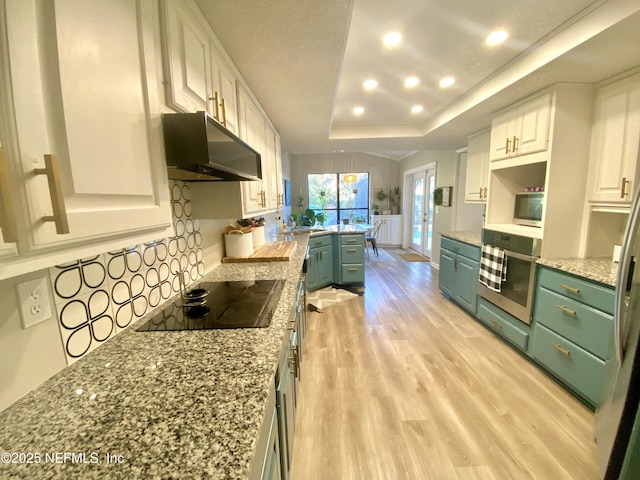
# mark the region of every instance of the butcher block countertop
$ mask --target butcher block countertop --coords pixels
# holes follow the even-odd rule
[[[254,250],[253,254],[248,257],[225,257],[222,259],[222,263],[242,263],[265,262],[289,261],[295,251],[298,243],[294,241],[277,241],[275,242],[269,242],[255,249]]]

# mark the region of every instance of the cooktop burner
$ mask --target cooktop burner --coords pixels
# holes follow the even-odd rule
[[[254,281],[220,282],[202,282],[187,292],[187,299],[190,293],[197,290],[196,301],[190,299],[184,300],[180,298],[139,327],[136,331],[169,331],[268,327],[278,302],[284,281],[280,280],[258,280]],[[206,297],[202,298],[202,290],[208,291]]]

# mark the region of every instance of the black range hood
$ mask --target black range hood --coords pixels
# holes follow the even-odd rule
[[[259,153],[219,123],[206,112],[200,111],[193,113],[172,113],[163,115],[163,125],[166,157],[168,169],[168,178],[186,181],[254,181],[262,178],[261,157]]]

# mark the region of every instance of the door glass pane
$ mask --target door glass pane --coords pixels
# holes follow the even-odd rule
[[[435,175],[431,173],[428,175],[429,183],[428,206],[428,217],[427,228],[426,249],[431,251],[432,247],[433,228],[434,208]]]
[[[422,244],[424,205],[424,176],[419,177],[414,177],[413,212],[412,244],[420,248]]]

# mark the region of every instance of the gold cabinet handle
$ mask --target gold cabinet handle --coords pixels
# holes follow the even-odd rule
[[[552,346],[557,350],[564,355],[569,356],[570,356],[571,352],[569,350],[565,349],[558,344],[556,343],[552,343]]]
[[[581,293],[580,292],[580,290],[573,287],[571,287],[565,284],[560,284],[560,288],[561,287],[572,293],[577,294]]]
[[[4,148],[0,147],[0,227],[2,231],[2,235],[4,243],[13,243],[18,241],[17,226],[12,200],[9,191],[9,179],[5,152]]]
[[[356,249],[347,249],[347,252],[350,253],[354,253],[358,250]]]
[[[626,190],[627,185],[629,182],[626,177],[623,177],[622,180],[621,191],[620,198],[624,199],[628,194],[628,193]]]
[[[56,227],[57,234],[66,234],[70,233],[61,180],[60,171],[58,159],[56,155],[48,154],[44,154],[45,168],[37,168],[32,171],[37,175],[46,175],[48,181],[52,206],[53,215],[41,217],[43,222],[54,222]]]
[[[217,91],[214,93],[213,97],[209,97],[209,98],[213,103],[214,108],[213,117],[219,122],[220,122],[219,117],[219,95]]]
[[[490,321],[496,329],[501,330],[503,329],[502,325],[498,322],[494,320],[490,320]]]
[[[516,153],[518,149],[518,148],[517,144],[518,140],[516,136],[513,136],[512,151],[514,153]]]
[[[292,331],[295,330],[296,330],[297,319],[295,319],[290,321],[289,320],[289,324],[287,328],[287,329]]]
[[[510,144],[510,140],[508,137],[506,140],[505,153],[508,154],[510,153],[509,148]]]
[[[483,199],[483,187],[480,187],[479,194],[479,198],[482,199]]]
[[[357,270],[357,268],[348,268],[348,271],[351,272],[356,272]]]
[[[220,104],[221,108],[221,112],[222,120],[221,122],[225,128],[227,127],[226,116],[226,101],[223,97]]]
[[[569,308],[566,307],[561,305],[557,305],[555,306],[563,312],[574,316],[575,316],[577,312],[569,309]]]

